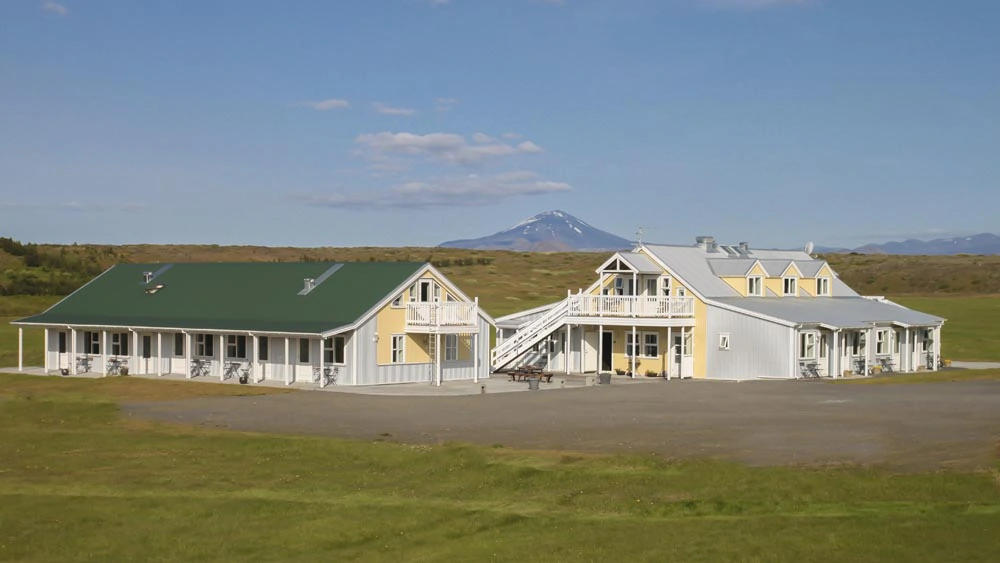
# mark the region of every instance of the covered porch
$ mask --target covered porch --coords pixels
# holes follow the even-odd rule
[[[865,327],[834,327],[828,326],[802,327],[797,332],[796,361],[793,365],[798,367],[797,377],[843,377],[853,375],[871,375],[880,373],[912,372],[939,369],[942,363],[940,353],[940,326],[911,326],[898,323],[874,323]]]

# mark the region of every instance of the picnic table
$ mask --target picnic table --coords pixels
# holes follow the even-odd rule
[[[516,368],[509,372],[510,381],[523,381],[532,378],[544,379],[546,382],[550,382],[554,374],[550,373],[544,372],[540,366],[531,365],[527,365]]]

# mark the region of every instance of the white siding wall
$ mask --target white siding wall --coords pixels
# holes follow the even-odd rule
[[[743,380],[761,378],[789,378],[792,374],[790,342],[794,330],[788,327],[719,308],[710,305],[707,309],[707,377],[711,379]],[[719,350],[719,333],[728,333],[730,337],[730,347],[728,351]]]

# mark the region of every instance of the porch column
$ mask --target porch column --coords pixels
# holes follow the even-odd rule
[[[258,356],[258,335],[251,335],[251,339],[252,349],[248,354],[249,380],[255,382],[256,382],[256,363]]]
[[[163,375],[162,363],[163,359],[162,348],[162,332],[157,332],[157,347],[156,366],[157,364],[156,375],[159,377]]]
[[[933,330],[933,347],[935,359],[935,364],[934,369],[937,370],[941,364],[942,360],[941,355],[941,327],[939,326]]]
[[[598,329],[599,355],[597,365],[597,373],[599,374],[603,373],[603,324],[601,324]]]
[[[357,385],[358,381],[357,373],[359,360],[358,359],[358,332],[354,331],[351,335],[352,345],[351,373],[352,379],[352,385]]]
[[[566,325],[564,344],[564,357],[565,373],[568,375],[570,372],[570,368],[571,332],[571,328],[569,324]]]
[[[77,375],[77,343],[76,332],[75,328],[70,328],[70,333],[71,337],[70,348],[71,357],[69,362],[71,370],[70,374]]]
[[[23,327],[18,326],[18,372],[23,372]],[[46,341],[46,348],[45,352],[46,360],[46,369],[47,367],[47,357],[48,353],[47,346],[47,341],[48,329],[45,329]]]
[[[325,356],[324,358],[325,350],[325,339],[320,336],[319,343],[319,385],[321,388],[325,387],[325,375],[324,368]]]
[[[478,331],[472,334],[472,345],[473,363],[473,367],[474,383],[478,383],[479,377],[478,368],[479,370],[479,335]],[[478,314],[477,317],[478,320]]]
[[[902,336],[903,337],[900,353],[900,357],[899,372],[907,372],[910,359],[909,346],[909,328],[904,328]]]
[[[43,372],[47,374],[49,367],[49,328],[43,328],[44,339]],[[22,354],[23,340],[22,327],[18,327],[18,337],[19,359],[18,370],[19,372],[23,370],[22,361]]]
[[[139,361],[138,350],[138,333],[134,329],[130,329],[133,346],[131,347],[130,362],[131,366],[128,372],[133,375],[138,373],[138,365]]]
[[[185,342],[185,369],[186,371],[185,376],[188,380],[192,378],[191,359],[191,334],[187,332],[184,332]]]
[[[218,334],[218,372],[220,381],[223,381],[225,376],[223,363],[225,358],[224,338],[224,334]]]
[[[106,377],[107,373],[107,331],[102,329],[101,336],[100,348],[101,356],[101,363],[99,367],[101,375]]]
[[[842,373],[840,369],[839,338],[839,330],[831,332],[832,348],[830,359],[831,378],[841,377]]]
[[[667,326],[667,342],[666,347],[668,356],[667,365],[667,380],[669,381],[672,375],[673,361],[675,357],[675,352],[673,347],[672,326]]]
[[[875,349],[875,331],[874,327],[866,330],[865,363],[865,375],[868,375],[869,370],[873,363],[873,357]]]
[[[631,377],[635,379],[636,363],[636,357],[638,352],[637,333],[636,325],[632,325],[632,343],[631,368]]]
[[[286,336],[284,339],[284,376],[286,385],[290,385],[291,381],[290,377],[289,362],[289,338]]]
[[[442,378],[440,356],[440,333],[435,333],[435,375],[436,385],[440,386],[442,382]]]

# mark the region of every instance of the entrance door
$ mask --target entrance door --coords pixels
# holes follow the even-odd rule
[[[601,372],[608,372],[612,370],[613,336],[612,332],[606,331],[602,333],[602,341],[601,345],[602,349],[601,356]]]
[[[675,335],[673,338],[673,344],[671,350],[672,361],[670,367],[670,371],[671,377],[683,377],[682,365],[683,359],[683,336],[679,335]]]
[[[150,370],[150,362],[152,347],[152,339],[151,335],[142,335],[142,346],[141,350],[143,361],[143,369],[142,373],[147,374],[151,373]]]
[[[596,332],[584,332],[583,366],[583,372],[593,372],[597,371],[598,361],[598,333]]]

